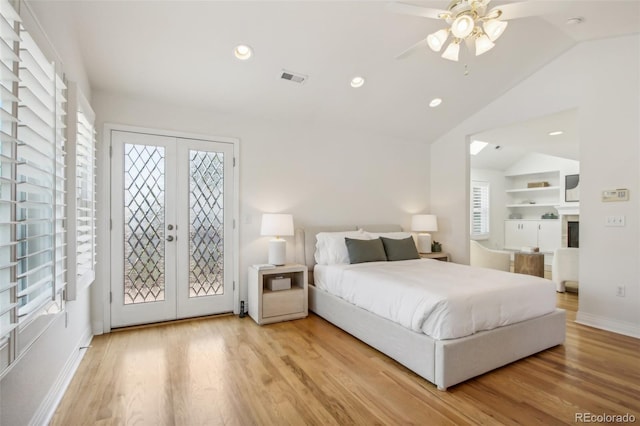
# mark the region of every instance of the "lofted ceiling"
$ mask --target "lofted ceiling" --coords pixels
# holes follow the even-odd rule
[[[488,146],[477,154],[470,156],[470,164],[472,168],[504,170],[530,153],[538,153],[575,160],[579,160],[578,110],[573,109],[535,118],[527,121],[500,128],[493,129],[472,135],[470,140],[477,140],[487,142]],[[560,130],[563,134],[555,135],[548,134]]]
[[[569,4],[565,12],[513,20],[493,50],[477,58],[462,47],[460,63],[449,62],[427,48],[399,60],[394,58],[411,45],[444,26],[442,21],[393,13],[385,1],[99,1],[36,1],[30,2],[34,11],[44,22],[45,16],[64,13],[69,19],[67,31],[74,32],[92,88],[170,104],[209,109],[216,114],[237,114],[268,119],[315,123],[329,128],[343,126],[384,134],[396,139],[431,142],[578,42],[590,39],[636,33],[640,28],[640,0],[563,0]],[[250,45],[256,53],[249,61],[239,61],[233,55],[233,48],[241,42]],[[309,79],[302,85],[278,79],[283,69],[307,75]],[[415,5],[444,9],[448,0],[410,2]],[[358,89],[350,88],[349,81],[356,74],[366,77],[366,84]],[[440,108],[429,108],[428,103],[434,96],[444,99]],[[569,26],[564,21],[577,15],[585,20],[582,24]],[[508,3],[495,0],[492,5]]]

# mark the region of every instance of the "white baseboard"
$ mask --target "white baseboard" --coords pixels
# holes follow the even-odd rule
[[[636,338],[640,338],[640,325],[616,320],[608,318],[578,311],[576,317],[576,322],[585,325],[601,329]]]
[[[60,373],[57,379],[47,394],[42,403],[28,424],[36,426],[49,424],[55,412],[81,361],[87,350],[78,349],[89,345],[93,336],[90,328],[87,328],[79,340],[77,345],[77,349],[72,352]]]

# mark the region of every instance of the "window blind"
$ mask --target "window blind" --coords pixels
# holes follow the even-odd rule
[[[478,181],[472,181],[472,200],[471,223],[471,236],[475,238],[489,237],[490,210],[489,193],[490,186],[488,182]]]
[[[20,55],[19,118],[18,139],[21,143],[17,146],[17,195],[16,216],[17,226],[16,235],[18,243],[17,249],[18,315],[22,320],[26,320],[40,308],[44,307],[53,296],[54,274],[54,197],[56,173],[55,118],[55,74],[53,64],[49,63],[39,50],[28,33],[21,31]]]
[[[16,275],[17,261],[16,257],[17,243],[15,235],[16,185],[16,155],[18,143],[16,136],[17,131],[18,81],[18,68],[19,60],[17,43],[19,39],[17,29],[21,19],[6,0],[0,0],[0,7],[0,355],[0,371],[6,367],[11,360],[11,353],[8,348],[9,337],[18,324],[16,290],[17,284]]]
[[[55,248],[54,255],[54,293],[59,295],[64,288],[67,282],[66,269],[66,240],[67,236],[65,227],[66,215],[66,208],[65,199],[66,189],[65,176],[66,160],[65,156],[66,140],[65,134],[66,110],[65,105],[67,101],[65,94],[67,88],[60,76],[56,74],[55,81],[56,94],[55,95],[56,102],[55,149],[55,168],[54,201],[55,205],[54,214],[54,244]]]
[[[50,318],[62,308],[62,294],[66,284],[65,175],[65,128],[66,88],[62,78],[56,73],[55,63],[48,60],[22,25],[20,17],[6,0],[0,0],[0,372],[46,328]]]
[[[69,125],[68,129],[69,139],[67,147],[69,188],[71,188],[67,197],[69,225],[68,229],[69,235],[75,235],[75,239],[69,239],[69,255],[67,262],[69,272],[67,292],[67,300],[75,300],[77,289],[89,286],[95,279],[95,169],[95,134],[94,125],[95,115],[88,102],[79,90],[76,84],[71,83],[69,87]]]

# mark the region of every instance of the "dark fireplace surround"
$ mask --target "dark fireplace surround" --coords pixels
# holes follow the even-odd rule
[[[572,247],[579,248],[579,221],[567,221],[567,247]]]

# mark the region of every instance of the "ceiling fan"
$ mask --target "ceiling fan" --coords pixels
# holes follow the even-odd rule
[[[508,24],[507,20],[559,12],[566,8],[569,2],[561,1],[550,2],[530,1],[511,3],[489,9],[488,5],[491,0],[452,0],[447,9],[443,10],[428,8],[402,3],[390,3],[389,7],[393,12],[423,17],[443,20],[447,23],[448,27],[430,34],[400,54],[396,58],[402,58],[419,49],[427,46],[434,51],[439,52],[451,36],[452,40],[441,55],[445,59],[458,61],[461,41],[465,41],[469,49],[474,48],[476,57],[495,47],[495,42],[504,32]]]

